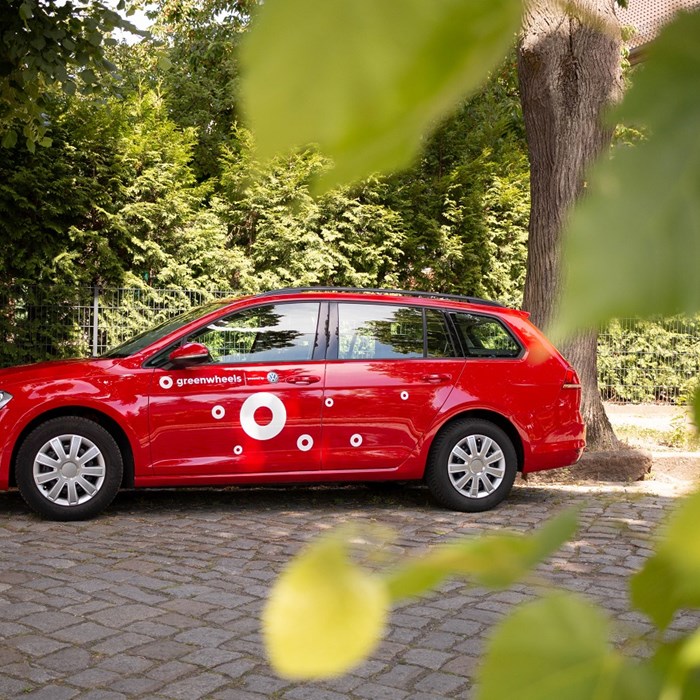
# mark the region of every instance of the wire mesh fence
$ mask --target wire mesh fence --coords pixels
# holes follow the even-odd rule
[[[98,355],[141,331],[212,299],[237,295],[235,290],[205,291],[201,290],[137,288],[85,288],[29,285],[0,287],[0,366],[4,367],[49,359]],[[667,319],[621,319],[613,322],[598,336],[599,383],[604,399],[617,402],[660,402],[687,403],[700,374],[700,316],[693,318],[676,317]]]

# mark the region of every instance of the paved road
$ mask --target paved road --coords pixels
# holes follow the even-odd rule
[[[555,585],[582,592],[603,603],[619,622],[615,640],[637,654],[644,654],[644,636],[652,630],[642,616],[630,611],[625,580],[649,554],[649,534],[673,504],[676,494],[652,482],[627,487],[589,488],[578,486],[524,485],[521,481],[503,507],[481,515],[453,514],[435,507],[425,490],[390,488],[380,491],[362,487],[302,489],[123,493],[104,517],[91,522],[62,524],[43,522],[28,513],[16,493],[0,495],[0,698],[114,700],[122,698],[243,699],[272,697],[304,700],[453,698],[468,696],[483,641],[491,626],[519,602],[534,597],[534,591],[521,584],[505,592],[486,592],[455,581],[443,586],[439,594],[401,606],[392,616],[388,638],[371,660],[349,675],[324,684],[293,684],[274,676],[264,659],[257,622],[268,587],[288,559],[323,528],[350,521],[369,521],[393,526],[400,531],[399,547],[411,552],[445,539],[508,527],[526,532],[566,505],[582,505],[582,531],[540,572]],[[698,625],[699,617],[687,614],[674,622],[675,631]]]

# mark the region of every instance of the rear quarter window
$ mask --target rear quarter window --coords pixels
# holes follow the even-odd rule
[[[509,330],[497,318],[464,313],[452,313],[451,315],[466,357],[509,358],[518,358],[522,351],[522,347]]]

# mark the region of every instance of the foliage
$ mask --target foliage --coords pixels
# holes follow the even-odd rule
[[[376,170],[389,170],[407,166],[418,149],[421,137],[449,109],[455,107],[466,93],[477,88],[486,71],[498,64],[507,49],[518,26],[521,8],[519,0],[498,0],[487,3],[458,0],[386,0],[380,4],[371,0],[319,3],[310,0],[268,0],[254,18],[255,30],[248,35],[243,54],[246,79],[243,84],[243,96],[263,160],[294,146],[318,143],[324,154],[333,159],[335,168],[323,174],[325,186],[364,178]],[[330,36],[334,47],[319,60],[318,47],[329,44]],[[299,16],[305,19],[298,31],[289,31],[289,27],[297,27]]]
[[[630,123],[643,123],[650,131],[650,137],[633,148],[617,150],[613,159],[602,162],[590,177],[589,194],[572,219],[567,253],[571,264],[561,311],[561,330],[566,331],[579,324],[590,325],[615,317],[640,313],[657,314],[692,313],[700,309],[700,291],[695,279],[700,256],[700,145],[695,135],[700,113],[700,53],[696,39],[700,30],[700,15],[696,12],[682,17],[667,28],[649,50],[647,64],[636,74],[634,83],[616,116]]]
[[[118,28],[131,31],[138,31],[107,3],[91,0],[77,0],[73,2],[59,2],[55,0],[5,0],[0,5],[0,137],[3,148],[11,148],[18,142],[18,131],[24,136],[27,148],[33,152],[37,143],[44,147],[52,144],[48,135],[50,103],[45,96],[52,86],[59,86],[66,95],[75,94],[78,89],[84,94],[89,94],[96,90],[100,82],[100,75],[113,71],[115,67],[104,55],[104,46],[116,42],[108,34]],[[126,0],[119,0],[115,10],[126,10]]]
[[[167,70],[162,70],[162,80],[171,118],[182,127],[192,127],[196,135],[192,166],[199,181],[218,177],[222,147],[231,143],[231,133],[239,117],[238,98],[239,67],[238,54],[239,39],[248,21],[254,0],[194,2],[190,0],[162,0],[154,17],[153,34],[164,42],[165,52],[155,51],[152,45],[142,44],[141,49],[147,61],[160,54],[161,65],[165,58]],[[151,70],[151,75],[157,73],[158,63]]]
[[[119,254],[125,245],[125,237],[111,226],[113,203],[120,198],[120,173],[116,156],[119,140],[118,127],[115,120],[106,118],[105,110],[97,99],[90,97],[72,100],[54,96],[52,104],[54,144],[50,149],[40,149],[34,154],[19,146],[5,152],[7,157],[0,159],[0,233],[3,243],[0,253],[0,271],[5,284],[19,282],[69,284],[90,284],[97,281],[119,281],[121,264]]]
[[[673,317],[666,319],[632,319],[612,321],[599,336],[598,353],[599,382],[603,398],[608,400],[637,403],[660,401],[673,401],[679,403],[688,403],[690,395],[697,385],[697,378],[700,373],[700,318]]]
[[[391,602],[422,594],[448,577],[456,576],[473,579],[476,584],[493,588],[505,588],[524,576],[532,567],[552,554],[577,529],[576,514],[569,510],[552,519],[534,535],[501,534],[479,539],[457,540],[403,562],[382,574],[372,572],[349,560],[350,542],[386,539],[386,532],[335,532],[309,545],[289,566],[275,584],[263,615],[265,639],[271,662],[280,674],[295,678],[324,678],[341,674],[364,660],[379,643]]]
[[[212,207],[228,223],[234,250],[242,261],[236,286],[248,292],[286,286],[320,284],[373,286],[397,283],[395,270],[400,260],[400,246],[404,236],[402,223],[396,213],[380,202],[382,187],[377,181],[349,190],[336,190],[316,200],[310,194],[309,185],[313,178],[328,167],[327,161],[311,151],[277,159],[262,170],[252,158],[249,134],[240,128],[238,150],[225,149],[221,178],[222,193]],[[251,173],[257,171],[257,177],[251,181]]]
[[[497,627],[488,645],[480,675],[481,686],[478,695],[479,700],[501,700],[508,697],[516,697],[522,700],[558,700],[565,697],[569,700],[652,700],[658,697],[658,679],[642,665],[628,660],[609,646],[610,626],[604,613],[593,604],[574,594],[550,594],[532,603],[523,605]]]

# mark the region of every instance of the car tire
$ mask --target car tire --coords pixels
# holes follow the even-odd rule
[[[94,517],[110,504],[120,488],[123,472],[123,461],[121,452],[114,438],[105,428],[93,421],[82,417],[67,416],[48,420],[37,427],[25,438],[18,452],[15,470],[18,489],[28,505],[43,517],[53,520],[65,521],[82,520]]]
[[[436,501],[449,509],[466,512],[479,512],[491,509],[501,502],[511,491],[517,472],[517,456],[512,441],[502,429],[489,421],[478,419],[464,419],[450,424],[438,434],[431,448],[426,471],[426,481],[431,492]]]

